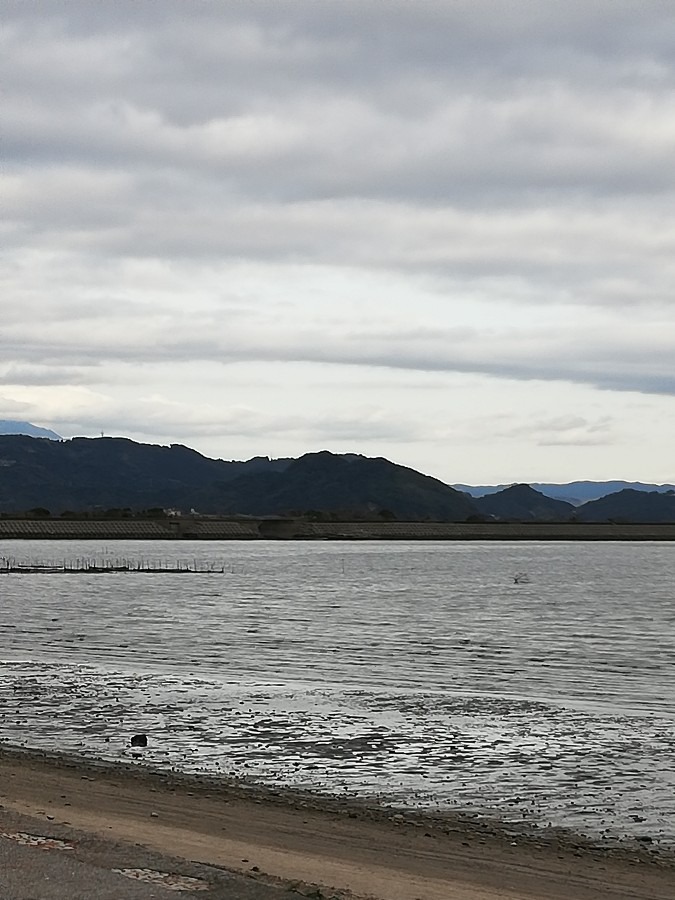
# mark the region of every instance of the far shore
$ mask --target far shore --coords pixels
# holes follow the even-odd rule
[[[141,845],[163,853],[241,873],[259,881],[285,885],[306,895],[318,888],[324,897],[366,897],[384,900],[615,900],[671,900],[675,895],[675,852],[635,841],[603,846],[563,830],[516,828],[493,821],[451,813],[423,814],[295,791],[272,790],[236,781],[159,772],[134,764],[110,765],[78,757],[0,747],[0,825],[4,808],[49,824],[68,825],[84,832]]]
[[[242,541],[562,541],[675,541],[675,524],[565,523],[459,523],[386,520],[378,521],[319,521],[302,518],[232,518],[204,516],[179,516],[149,519],[131,518],[114,519],[79,518],[0,518],[0,540],[103,540]]]

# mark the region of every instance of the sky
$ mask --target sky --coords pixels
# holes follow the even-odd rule
[[[0,0],[0,418],[28,420],[68,436],[122,435],[153,444],[183,443],[215,458],[286,457],[323,449],[383,456],[455,484],[613,479],[675,482],[675,4],[662,0],[413,0],[118,0],[106,4],[83,0]]]

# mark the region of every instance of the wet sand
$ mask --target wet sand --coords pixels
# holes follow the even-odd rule
[[[98,836],[139,845],[158,852],[248,875],[261,884],[285,885],[307,896],[318,886],[323,897],[353,896],[393,900],[606,900],[669,900],[675,895],[675,857],[639,843],[601,847],[563,831],[542,830],[519,833],[495,823],[451,814],[427,815],[347,803],[342,800],[290,791],[274,791],[221,780],[164,774],[130,766],[97,765],[70,757],[5,750],[0,755],[0,803],[4,809],[27,815],[47,824],[67,825]]]

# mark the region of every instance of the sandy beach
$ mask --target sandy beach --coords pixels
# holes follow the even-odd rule
[[[427,816],[348,804],[328,797],[271,791],[245,785],[163,774],[126,766],[100,766],[75,759],[5,750],[0,758],[0,814],[17,813],[30,816],[47,827],[65,825],[103,838],[142,846],[150,850],[246,875],[260,884],[284,885],[306,895],[319,888],[323,897],[349,896],[396,900],[608,900],[671,900],[675,894],[675,858],[650,846],[597,847],[564,832],[508,834],[496,823],[463,820],[456,816]]]

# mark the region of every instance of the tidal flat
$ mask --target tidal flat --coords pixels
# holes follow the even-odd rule
[[[500,823],[515,832],[563,827],[602,844],[625,842],[666,853],[675,845],[672,760],[675,749],[675,631],[670,589],[675,566],[668,544],[359,544],[195,544],[191,548],[130,543],[113,551],[126,558],[191,559],[220,569],[193,579],[119,575],[3,575],[0,735],[5,743],[193,775],[232,779],[273,790],[297,790],[419,814],[455,813]],[[110,557],[113,548],[88,544],[68,547],[71,556]],[[130,734],[147,732],[148,748],[130,748]],[[524,572],[528,582],[515,583],[513,574]],[[46,549],[63,557],[63,544]],[[38,549],[22,545],[26,559]]]

